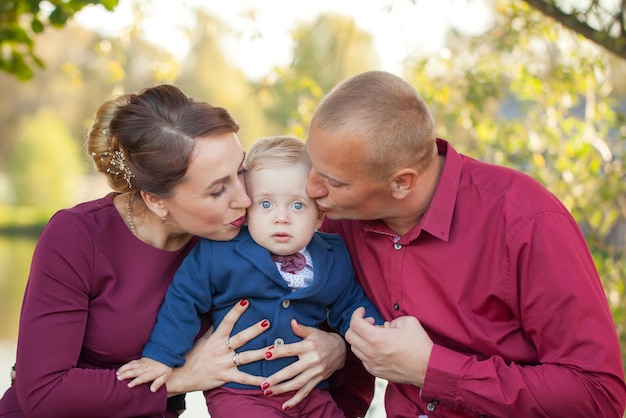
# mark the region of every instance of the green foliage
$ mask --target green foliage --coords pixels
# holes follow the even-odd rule
[[[47,26],[58,28],[63,27],[74,14],[86,6],[100,4],[110,11],[116,7],[119,0],[49,0],[45,1],[37,0],[2,0],[0,4],[0,61],[0,69],[15,76],[22,81],[31,80],[34,74],[33,67],[44,68],[44,63],[35,52],[35,38],[44,31]]]
[[[67,205],[76,200],[74,194],[78,187],[78,181],[85,172],[85,160],[82,159],[80,150],[63,122],[61,122],[51,110],[40,110],[37,114],[26,120],[18,131],[19,135],[17,146],[8,161],[6,169],[6,173],[11,188],[15,206],[35,206],[47,212],[48,216],[54,211]]]
[[[576,32],[622,58],[626,60],[626,28],[624,24],[626,20],[626,2],[608,2],[593,0],[581,0],[574,2],[559,0],[524,0],[529,4],[566,27]]]

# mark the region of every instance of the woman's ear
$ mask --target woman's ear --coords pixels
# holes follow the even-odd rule
[[[411,193],[414,189],[417,183],[418,173],[415,169],[411,168],[403,168],[397,172],[393,175],[391,184],[392,194],[394,198],[399,200],[403,199]]]
[[[145,203],[147,208],[152,212],[159,217],[164,217],[163,213],[167,214],[167,209],[164,200],[160,197],[144,191],[141,191],[140,194]]]

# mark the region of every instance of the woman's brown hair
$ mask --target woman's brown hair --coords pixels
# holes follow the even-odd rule
[[[170,85],[161,85],[145,89],[138,94],[126,94],[110,100],[101,105],[98,110],[87,140],[87,151],[98,171],[106,175],[110,185],[116,192],[143,191],[163,197],[171,195],[174,186],[180,182],[186,172],[198,138],[232,132],[238,132],[239,126],[225,109],[189,98],[177,87]],[[119,158],[122,158],[126,171],[120,169]]]

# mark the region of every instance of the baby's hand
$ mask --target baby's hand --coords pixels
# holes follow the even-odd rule
[[[128,379],[134,379],[128,383],[128,387],[131,388],[147,382],[153,382],[150,387],[151,392],[156,392],[166,381],[172,373],[172,368],[155,360],[145,357],[138,360],[134,360],[121,367],[117,372],[117,379],[121,381]]]

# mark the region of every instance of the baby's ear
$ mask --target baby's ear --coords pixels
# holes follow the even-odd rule
[[[319,211],[317,220],[315,225],[315,229],[316,231],[320,228],[322,224],[324,219],[325,213],[321,211]]]

